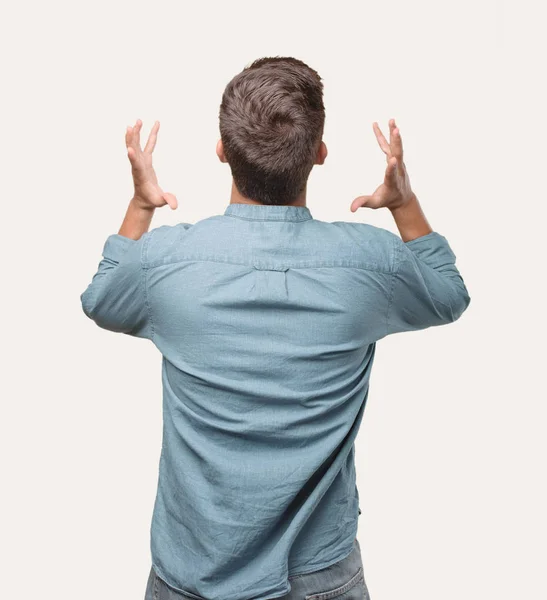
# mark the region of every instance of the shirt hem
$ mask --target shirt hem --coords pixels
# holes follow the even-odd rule
[[[268,592],[263,598],[273,599],[281,597],[289,593],[292,589],[290,584],[291,580],[299,577],[325,569],[347,558],[354,551],[354,543],[352,537],[352,544],[350,550],[344,553],[335,559],[319,564],[313,566],[304,571],[295,571],[289,572],[285,581],[286,585],[284,590],[278,593],[273,594]],[[167,581],[161,569],[153,562],[152,566],[156,574],[167,586],[175,591],[185,595],[191,599],[200,600],[206,600],[205,598],[183,589],[175,586]]]
[[[352,539],[351,546],[350,550],[344,553],[337,558],[329,561],[325,563],[317,564],[312,567],[310,567],[305,571],[297,571],[289,572],[288,576],[289,580],[301,576],[316,572],[329,567],[343,560],[349,556],[353,552],[354,548],[354,543],[355,535]]]
[[[189,599],[202,600],[208,600],[202,596],[197,595],[184,589],[176,587],[176,586],[168,582],[163,573],[161,569],[152,561],[152,567],[155,572],[157,577],[162,580],[163,583],[173,590],[188,597]],[[290,592],[290,584],[288,584],[284,590],[280,593],[272,594],[268,592],[263,597],[263,599],[272,599],[284,596]],[[252,598],[256,598],[255,594]]]

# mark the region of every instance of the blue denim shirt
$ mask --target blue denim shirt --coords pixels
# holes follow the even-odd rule
[[[151,561],[158,575],[176,590],[209,600],[259,600],[281,596],[291,591],[288,576],[318,570],[340,560],[351,552],[360,513],[354,461],[354,442],[363,417],[377,341],[390,334],[448,324],[460,318],[471,300],[446,238],[435,231],[406,243],[390,231],[363,223],[321,221],[313,218],[309,207],[256,205],[229,203],[225,212],[196,222],[154,228],[136,241],[114,233],[107,238],[98,270],[81,297],[84,312],[102,328],[151,340],[162,354],[163,404],[163,435],[157,492],[151,524]]]

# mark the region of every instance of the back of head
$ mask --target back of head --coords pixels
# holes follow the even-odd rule
[[[230,166],[235,185],[242,195],[266,205],[291,205],[304,189],[322,139],[325,116],[322,81],[317,72],[298,59],[290,57],[267,57],[255,60],[228,83],[223,94],[219,116],[221,137],[225,156]]]

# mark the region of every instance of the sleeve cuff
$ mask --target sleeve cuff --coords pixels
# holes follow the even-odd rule
[[[446,238],[437,232],[433,231],[425,235],[403,243],[405,247],[423,261],[434,268],[447,264],[454,264],[456,260],[456,256],[449,244]],[[404,255],[400,258],[404,259]]]
[[[138,240],[136,240],[117,234],[112,234],[107,239],[104,245],[102,254],[104,258],[107,258],[118,263],[132,245],[136,244]]]

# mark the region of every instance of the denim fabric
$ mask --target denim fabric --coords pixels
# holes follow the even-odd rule
[[[151,525],[150,546],[154,572],[175,591],[212,600],[264,600],[287,595],[298,580],[289,577],[324,569],[346,557],[352,550],[357,532],[359,509],[353,446],[363,417],[377,341],[390,334],[448,324],[459,318],[471,301],[446,238],[435,231],[406,243],[390,231],[363,223],[321,221],[313,218],[309,207],[231,204],[222,213],[196,222],[156,227],[135,241],[113,233],[107,238],[97,272],[81,297],[83,311],[102,328],[150,340],[162,355],[163,407],[163,435],[157,491]]]
[[[304,574],[290,575],[288,579],[291,585],[291,590],[288,594],[278,597],[278,600],[333,600],[338,598],[342,600],[371,600],[366,583],[359,542],[356,537],[350,555],[329,566],[313,572]],[[152,565],[149,574],[146,587],[144,600],[203,600],[202,597],[191,594],[184,594],[172,588],[157,575]]]

